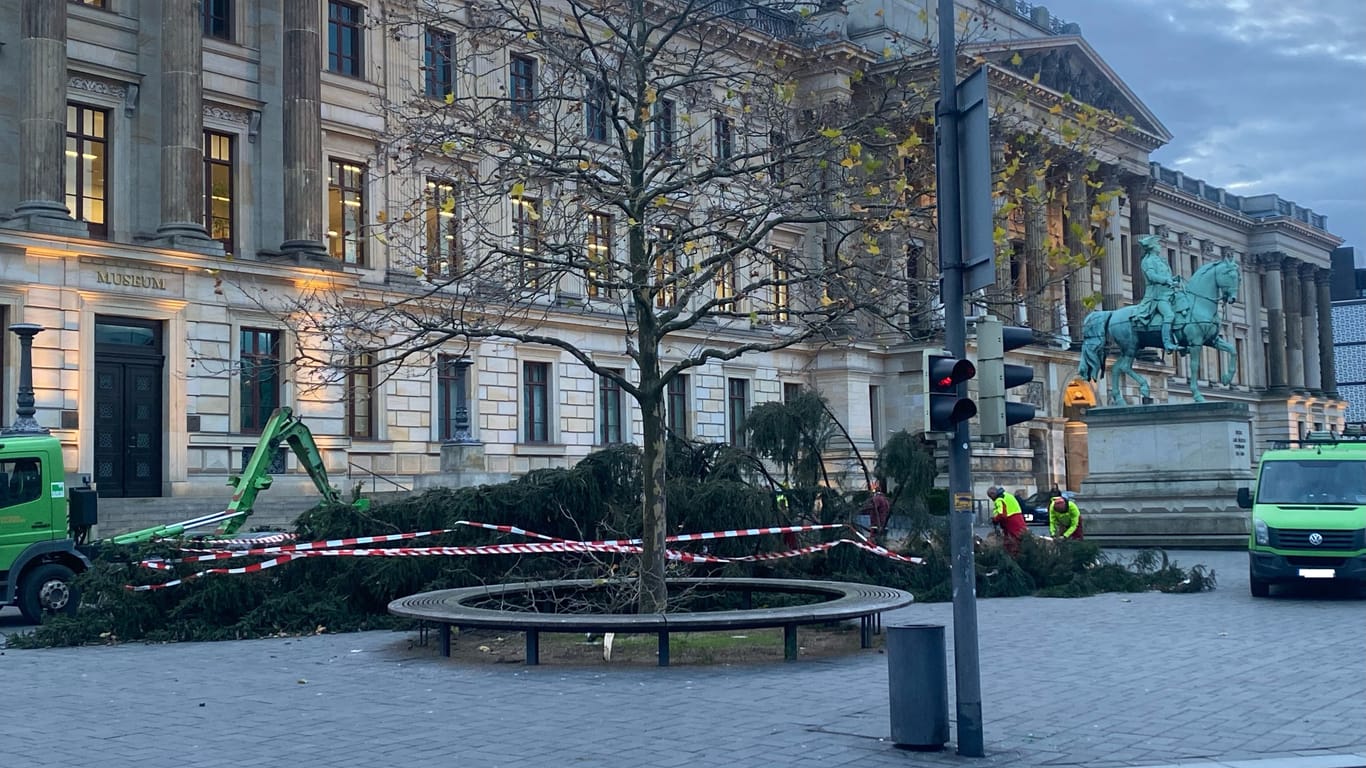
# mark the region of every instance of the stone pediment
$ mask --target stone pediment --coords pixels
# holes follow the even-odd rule
[[[1165,143],[1172,138],[1171,134],[1083,38],[1076,36],[1051,36],[1044,38],[997,41],[964,46],[963,54],[975,59],[981,59],[1025,81],[1124,118],[1132,119],[1134,127]]]

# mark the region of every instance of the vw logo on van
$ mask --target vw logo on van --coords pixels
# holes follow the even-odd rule
[[[1309,535],[1308,540],[1311,545],[1318,546],[1323,543],[1323,537],[1319,532],[1314,532]]]

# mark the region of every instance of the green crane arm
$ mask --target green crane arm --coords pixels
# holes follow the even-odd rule
[[[330,484],[320,453],[310,431],[289,407],[279,407],[271,416],[264,428],[256,448],[241,475],[231,476],[228,484],[234,488],[233,496],[225,512],[232,515],[220,523],[213,535],[222,536],[236,533],[252,513],[257,494],[271,487],[273,479],[267,471],[280,444],[285,442],[295,454],[322,496],[325,503],[344,504],[339,491]],[[195,520],[158,526],[120,535],[111,540],[117,544],[130,544],[181,535]]]
[[[271,486],[273,479],[267,471],[280,443],[285,442],[295,454],[326,502],[330,504],[343,504],[340,492],[330,484],[320,453],[311,433],[299,417],[294,415],[291,408],[279,407],[272,415],[265,426],[257,447],[242,474],[231,477],[229,483],[235,490],[227,511],[235,514],[223,522],[214,535],[230,535],[238,531],[253,510],[257,494]]]

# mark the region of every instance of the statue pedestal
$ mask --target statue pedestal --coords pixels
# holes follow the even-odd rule
[[[1089,473],[1077,498],[1083,511],[1086,538],[1106,545],[1135,546],[1245,547],[1249,530],[1248,513],[1235,505],[1237,488],[1251,486],[1254,476],[1251,454],[1252,433],[1249,407],[1238,402],[1199,403],[1097,408],[1089,410],[1083,418],[1087,425]]]

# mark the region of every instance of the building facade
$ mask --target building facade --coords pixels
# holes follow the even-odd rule
[[[1355,261],[1355,248],[1342,246],[1334,252],[1332,271],[1332,299],[1333,341],[1338,364],[1336,375],[1340,395],[1347,403],[1345,418],[1347,424],[1366,425],[1366,269],[1357,267]]]
[[[62,439],[71,475],[92,477],[104,498],[219,496],[225,478],[244,463],[273,407],[291,405],[308,421],[337,485],[412,487],[441,478],[494,479],[573,462],[604,444],[640,439],[640,416],[628,400],[562,352],[490,341],[435,350],[426,365],[384,371],[358,366],[337,380],[310,379],[288,364],[300,355],[286,319],[266,309],[263,295],[303,295],[321,285],[344,292],[392,285],[411,267],[396,249],[360,234],[425,180],[397,181],[382,138],[390,126],[377,104],[452,73],[465,41],[385,35],[379,0],[167,0],[151,5],[133,0],[25,0],[0,7],[0,29],[26,30],[3,50],[21,74],[0,84],[0,163],[20,171],[0,178],[0,320],[44,325],[34,347],[38,419]],[[1085,42],[1078,28],[1024,2],[972,0],[959,5],[989,23],[964,47],[963,69],[987,62],[997,109],[1003,98],[1040,113],[1075,100],[1128,117],[1128,125],[1076,163],[1101,165],[1102,187],[1083,189],[1061,172],[1043,174],[1047,184],[1069,185],[1053,202],[1010,216],[991,311],[1032,326],[1045,343],[1020,355],[1039,372],[1028,394],[1039,414],[1004,445],[976,444],[976,482],[1017,487],[1078,486],[1085,475],[1084,409],[1105,404],[1104,392],[1076,378],[1080,320],[1090,303],[1110,309],[1133,300],[1138,234],[1158,231],[1175,272],[1186,275],[1209,258],[1236,258],[1245,269],[1241,301],[1227,312],[1225,334],[1237,347],[1238,374],[1230,387],[1203,382],[1208,398],[1246,401],[1255,413],[1259,442],[1341,422],[1327,297],[1329,254],[1339,244],[1322,217],[1271,194],[1241,197],[1150,163],[1147,155],[1171,138],[1159,121]],[[696,439],[739,441],[746,410],[809,385],[823,393],[864,457],[897,429],[916,429],[918,348],[935,342],[932,314],[909,321],[925,332],[914,342],[869,337],[839,349],[799,347],[696,368],[669,390],[670,426]],[[907,58],[931,54],[935,27],[932,0],[823,4],[815,19],[824,35],[874,61],[893,43]],[[1041,260],[1104,190],[1113,190],[1095,263],[1059,277]],[[629,367],[619,334],[587,318],[566,316],[553,321],[601,360]],[[1184,360],[1157,359],[1141,364],[1159,400],[1190,398]],[[793,19],[751,14],[748,23],[764,34],[782,36]],[[306,483],[291,457],[277,487]],[[10,409],[17,376],[7,363],[3,391]],[[1216,379],[1220,361],[1206,350],[1202,377]],[[935,260],[928,244],[909,253],[920,267]],[[792,231],[793,248],[802,248],[810,233]],[[15,341],[5,338],[5,362],[14,360]]]

